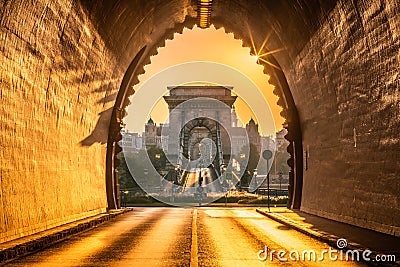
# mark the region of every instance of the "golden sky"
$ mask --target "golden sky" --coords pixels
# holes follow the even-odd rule
[[[276,130],[281,130],[284,119],[280,115],[281,108],[276,103],[278,99],[272,92],[274,87],[268,83],[269,76],[263,74],[263,67],[256,63],[257,58],[250,55],[250,49],[242,47],[242,41],[234,39],[233,34],[228,34],[222,29],[217,30],[212,26],[207,29],[202,29],[195,27],[192,29],[184,29],[183,34],[175,34],[174,39],[166,41],[165,47],[159,48],[156,56],[151,57],[151,64],[145,67],[145,74],[139,76],[140,83],[133,87],[137,93],[145,83],[166,69],[183,63],[199,61],[213,62],[223,64],[235,69],[244,75],[252,81],[264,97],[271,111],[275,125]],[[243,124],[247,123],[252,117],[258,121],[247,104],[239,97],[235,103],[235,107],[239,118]],[[166,114],[168,114],[167,108],[163,101],[159,101],[153,108],[151,115],[154,121],[159,123],[165,121]],[[128,109],[128,115],[125,119],[128,130],[135,132],[142,132],[134,124],[132,114],[135,114],[135,105],[131,105]],[[164,84],[166,93],[166,86],[178,84]],[[264,131],[265,135],[270,133]],[[233,84],[222,84],[225,85],[235,85]]]

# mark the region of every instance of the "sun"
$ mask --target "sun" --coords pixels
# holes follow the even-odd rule
[[[262,64],[259,62],[263,62],[281,71],[283,70],[278,66],[272,63],[265,58],[264,57],[280,52],[284,50],[283,48],[275,49],[276,50],[267,51],[263,53],[263,49],[267,47],[267,43],[271,34],[271,32],[267,34],[264,40],[259,49],[257,49],[250,29],[248,26],[248,31],[252,47],[251,50],[250,55],[256,59],[257,64]]]

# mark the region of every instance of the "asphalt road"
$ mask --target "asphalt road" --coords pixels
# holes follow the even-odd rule
[[[257,213],[254,208],[222,208],[203,207],[199,208],[135,208],[134,211],[118,217],[114,220],[101,225],[92,230],[76,235],[43,251],[10,262],[7,266],[182,266],[261,266],[274,265],[319,266],[323,264],[327,266],[360,266],[358,262],[334,261],[330,260],[327,252],[323,262],[318,261],[321,257],[322,251],[332,249],[328,245],[311,238]],[[317,254],[317,261],[308,260],[307,254],[304,261],[300,259],[304,250],[314,250]],[[278,250],[286,251],[281,256],[282,262],[278,258]],[[340,260],[340,253],[332,251],[332,257],[337,256]],[[267,245],[268,250],[266,261],[264,252]],[[300,260],[295,260],[298,251]],[[293,255],[291,260],[289,254]]]
[[[202,185],[204,188],[205,192],[209,192],[207,193],[214,192],[221,192],[219,181],[215,181],[210,175],[211,171],[210,168],[202,168],[202,173],[203,181]],[[200,185],[198,184],[199,178],[199,169],[197,168],[193,168],[188,174],[184,187],[184,191],[186,191],[190,193],[194,193],[196,188]]]

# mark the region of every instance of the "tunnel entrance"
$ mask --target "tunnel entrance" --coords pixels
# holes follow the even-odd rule
[[[270,78],[273,81],[278,85],[274,92],[281,98],[278,102],[283,108],[283,112],[286,116],[286,120],[284,124],[285,128],[289,130],[286,137],[289,141],[288,152],[293,156],[287,161],[291,169],[289,173],[289,195],[291,199],[291,207],[296,208],[300,208],[302,185],[302,153],[301,131],[297,124],[298,120],[295,106],[288,87],[284,74],[279,69],[279,63],[273,61],[273,56],[268,59],[273,62],[272,64],[278,68],[275,68]],[[114,108],[117,122],[113,125],[117,125],[115,129],[122,127],[122,119],[125,115],[125,109],[129,102],[128,98],[133,92],[131,87],[137,82],[137,67],[141,61],[146,60],[146,56],[149,52],[147,48],[143,48],[132,63],[124,77],[119,94],[123,95],[120,106]],[[119,165],[119,160],[115,157],[121,150],[118,144],[122,137],[120,134],[114,133],[114,138],[109,139],[114,141],[108,144],[107,165],[107,180],[108,187],[107,191],[110,207],[117,207],[119,202],[118,198],[119,192],[117,174],[114,169]],[[264,81],[269,79],[264,77]],[[258,59],[258,63],[262,62]]]

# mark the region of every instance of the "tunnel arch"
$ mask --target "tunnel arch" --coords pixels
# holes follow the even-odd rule
[[[355,207],[351,209],[352,216],[344,209],[345,205],[339,206],[324,204],[322,209],[319,201],[323,201],[324,197],[332,200],[336,198],[333,194],[339,195],[341,189],[351,195],[351,190],[338,187],[330,193],[326,186],[334,186],[334,182],[324,179],[326,184],[319,182],[317,177],[322,175],[343,177],[338,180],[345,185],[348,181],[362,179],[358,174],[353,178],[354,172],[345,171],[346,166],[357,166],[359,161],[354,158],[348,161],[344,154],[348,149],[347,143],[353,139],[353,133],[349,133],[346,128],[354,123],[349,115],[343,116],[342,107],[348,107],[346,97],[341,97],[335,87],[343,88],[343,84],[332,78],[336,75],[329,68],[335,69],[338,57],[329,53],[335,49],[322,41],[325,35],[336,38],[339,51],[351,51],[351,44],[340,45],[340,42],[354,43],[359,38],[367,38],[368,32],[348,38],[352,32],[359,31],[354,25],[369,23],[373,25],[372,18],[378,13],[392,18],[399,6],[391,3],[373,5],[369,10],[362,2],[347,3],[335,0],[329,1],[271,3],[263,1],[249,1],[245,4],[239,1],[214,1],[211,22],[217,29],[224,28],[226,33],[234,33],[234,38],[242,40],[244,47],[252,48],[252,41],[259,47],[263,42],[266,36],[270,35],[267,50],[284,49],[281,53],[269,56],[269,61],[283,71],[263,63],[265,73],[271,76],[270,81],[275,87],[275,92],[279,97],[278,104],[283,107],[282,116],[286,118],[285,126],[289,131],[287,138],[291,143],[288,149],[292,157],[288,163],[293,166],[292,183],[293,196],[291,206],[318,215],[374,229],[384,229],[386,225],[393,223],[393,217],[382,224],[378,223],[373,226],[366,224],[363,218],[368,217],[366,209],[358,213]],[[152,41],[153,47],[146,58],[156,54],[157,47],[163,47],[166,39],[172,39],[174,33],[182,33],[183,27],[191,27],[195,22],[191,14],[183,20],[159,35],[159,38]],[[328,163],[326,155],[328,147],[339,147],[336,157],[342,157],[336,170],[332,168],[333,161]],[[311,110],[307,99],[318,99],[316,105],[318,112]],[[328,125],[317,116],[334,118],[335,124]],[[316,97],[308,87],[307,82],[318,88]],[[326,192],[317,200],[309,197],[316,192]],[[331,127],[335,137],[326,142],[325,141],[331,133],[326,133]],[[308,185],[303,186],[304,178],[300,175],[306,170]],[[392,33],[396,36],[397,26],[391,25]],[[362,61],[362,68],[368,69],[368,61]],[[233,15],[243,17],[240,21],[231,19]],[[389,43],[398,47],[396,39],[392,39]],[[394,170],[387,170],[390,175],[394,180]],[[319,129],[324,129],[324,134],[318,135]],[[339,25],[341,20],[345,21],[345,27]],[[397,150],[386,147],[393,154]],[[302,191],[305,187],[307,194],[305,198]],[[257,16],[251,13],[258,8]],[[346,150],[341,150],[340,146],[347,146]],[[382,221],[374,215],[374,221]],[[352,156],[356,157],[353,151],[348,151]],[[317,166],[316,162],[322,162],[321,167]],[[327,72],[329,76],[323,76],[322,72]],[[348,64],[340,59],[342,65]],[[392,58],[397,56],[391,51]],[[358,193],[367,194],[368,190]],[[345,19],[342,14],[348,14]],[[320,78],[320,84],[315,82]],[[318,48],[315,52],[313,45]],[[364,17],[358,16],[362,12]],[[373,209],[379,214],[378,209]],[[313,64],[313,60],[319,64]]]
[[[270,75],[269,82],[275,86],[274,94],[279,97],[277,104],[283,108],[281,114],[285,120],[284,126],[288,131],[287,139],[290,143],[288,149],[290,156],[288,164],[291,169],[289,176],[290,183],[289,188],[290,207],[299,209],[301,205],[303,161],[302,152],[301,130],[296,107],[285,76],[273,54],[271,54],[268,59],[273,65],[279,67],[268,68],[268,64],[258,61],[258,64],[263,66],[265,74]],[[139,77],[144,71],[144,67],[151,63],[151,57],[156,56],[159,48],[165,47],[166,40],[173,40],[176,34],[182,34],[185,28],[191,28],[196,25],[196,21],[192,18],[187,17],[183,23],[176,24],[174,28],[166,30],[165,34],[161,36],[159,41],[152,45],[150,49],[143,49],[136,55],[126,73],[122,82],[119,94],[124,93],[121,103],[117,100],[116,104],[118,108],[114,107],[114,110],[121,110],[122,117],[126,114],[125,110],[129,104],[128,97],[134,94],[133,88],[139,81]],[[107,146],[118,148],[115,150],[108,150],[118,152],[116,153],[108,152],[107,157],[114,158],[116,164],[107,164],[107,184],[109,185],[107,191],[109,207],[118,207],[118,201],[116,197],[118,185],[115,176],[115,171],[119,164],[116,155],[121,150],[118,144],[122,137],[121,135],[116,135],[110,129],[110,135],[114,135],[108,140],[115,140]],[[226,34],[232,33],[235,40],[241,40],[236,38],[235,33],[227,32],[223,26],[217,29],[223,29]],[[113,118],[111,124],[117,125],[118,118]],[[252,49],[251,45],[246,47],[242,39],[242,47]],[[136,59],[140,56],[140,60]],[[112,193],[114,197],[110,197]]]

